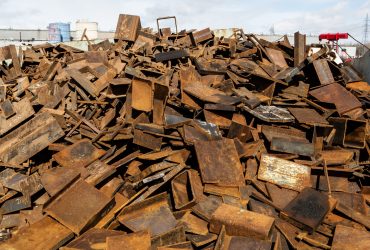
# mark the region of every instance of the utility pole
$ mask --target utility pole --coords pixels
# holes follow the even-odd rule
[[[369,26],[368,28],[369,23],[368,14],[366,16],[364,30],[364,39],[363,43],[365,44],[367,43],[367,39],[369,30]]]

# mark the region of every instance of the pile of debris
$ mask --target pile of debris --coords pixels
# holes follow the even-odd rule
[[[1,249],[172,249],[366,249],[370,244],[370,218],[367,214],[370,197],[369,171],[370,135],[367,122],[370,116],[370,87],[350,65],[344,65],[338,56],[325,45],[305,46],[305,36],[296,32],[294,48],[286,37],[281,41],[271,43],[237,29],[232,37],[216,37],[210,29],[172,32],[167,28],[160,29],[157,34],[141,27],[139,16],[120,15],[114,44],[107,41],[90,45],[86,52],[61,44],[44,44],[17,51],[14,45],[0,48],[0,168]]]

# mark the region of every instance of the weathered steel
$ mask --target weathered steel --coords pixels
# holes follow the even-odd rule
[[[82,139],[71,145],[67,147],[58,153],[54,154],[53,158],[63,167],[85,167],[99,158],[104,155],[105,151],[97,148],[92,144],[90,140],[86,139]]]
[[[321,59],[319,60],[315,60],[313,63],[313,65],[317,74],[318,77],[321,84],[322,85],[330,84],[334,82],[335,82],[334,78],[331,71],[327,60],[325,59]]]
[[[5,249],[13,250],[20,249],[27,249],[31,248],[37,250],[57,249],[73,238],[73,232],[64,226],[47,216],[42,219],[28,227],[24,227],[13,237],[9,240],[5,242],[0,243],[0,248]]]
[[[151,242],[150,235],[149,231],[141,231],[135,233],[118,236],[111,236],[106,238],[107,245],[106,249],[109,250],[119,250],[123,249],[132,250],[150,250],[151,248]]]
[[[175,209],[184,209],[189,208],[193,206],[203,198],[203,188],[201,180],[198,173],[193,170],[187,170],[182,173],[174,178],[171,182],[173,198],[175,203]]]
[[[293,224],[300,228],[305,230],[311,233],[314,232],[323,220],[330,209],[328,196],[310,188],[307,188],[302,190],[300,194],[285,207],[281,214],[282,217],[289,220]]]
[[[191,40],[194,46],[195,46],[199,43],[209,40],[213,38],[213,36],[210,29],[208,28],[205,29],[193,32],[190,35]]]
[[[300,32],[295,32],[297,33],[294,33],[294,66],[296,67],[300,65],[305,59],[306,55],[306,35],[302,34],[298,33]]]
[[[203,182],[206,183],[216,183],[220,185],[231,186],[244,185],[243,171],[233,140],[229,139],[224,139],[216,141],[195,141],[195,148]]]
[[[355,249],[362,250],[368,249],[368,248],[370,244],[370,233],[368,232],[351,227],[349,227],[342,225],[337,225],[335,229],[335,231],[331,250],[351,249]]]
[[[228,235],[252,237],[259,239],[267,239],[270,237],[272,228],[274,223],[274,218],[261,214],[256,213],[229,205],[223,204],[217,208],[217,209],[212,215],[210,226],[210,232],[219,233],[221,229],[222,225],[225,225],[226,232]]]
[[[153,106],[153,99],[152,82],[147,80],[136,78],[132,80],[132,108],[139,110],[148,112],[152,110]]]
[[[156,62],[160,62],[167,61],[171,60],[184,58],[189,57],[189,53],[185,50],[176,50],[172,51],[155,54],[155,58]]]
[[[310,178],[311,170],[309,167],[302,165],[266,154],[262,154],[261,160],[258,172],[258,179],[259,179],[273,183],[279,186],[298,191],[302,191],[306,187],[311,187]]]
[[[341,114],[342,114],[357,108],[361,107],[362,105],[354,95],[349,92],[343,87],[337,83],[332,83],[316,89],[309,92],[310,94],[319,100],[323,102],[334,103],[340,115]]]
[[[173,216],[169,208],[166,194],[164,193],[158,195],[140,202],[128,206],[122,210],[118,217],[118,221],[133,231],[136,232],[147,229],[150,230],[152,236],[157,236],[170,230],[175,228],[177,224],[176,220]]]
[[[321,124],[328,124],[328,121],[322,116],[313,109],[301,108],[288,108],[289,112],[298,120],[298,122],[310,125]]]
[[[56,120],[49,113],[42,113],[10,133],[0,139],[0,145],[2,145],[0,149],[0,160],[4,162],[18,164],[22,163],[36,154],[63,136],[64,132]]]
[[[338,144],[347,147],[356,148],[360,148],[360,149],[365,147],[366,129],[367,125],[367,121],[355,120],[344,118],[336,118],[332,117],[334,118],[329,118],[329,122],[333,125],[336,130],[335,135],[333,141],[334,144]]]
[[[9,131],[30,117],[35,113],[33,108],[31,104],[27,98],[23,98],[20,102],[16,102],[12,104],[12,111],[7,111],[8,108],[4,107],[4,103],[1,108],[3,111],[4,116],[0,115],[0,135],[2,135]]]
[[[273,137],[271,143],[271,150],[288,153],[301,155],[304,156],[313,156],[315,155],[315,151],[314,144],[306,142],[301,140],[297,140],[293,138],[279,137]]]
[[[98,221],[102,215],[111,209],[114,204],[114,200],[110,199],[101,192],[82,180],[78,180],[54,199],[49,202],[44,209],[46,213],[56,219],[64,225],[72,230],[74,233],[79,234]]]
[[[141,28],[141,24],[139,16],[123,14],[120,14],[119,17],[114,38],[127,41],[131,41],[131,42],[135,41]]]

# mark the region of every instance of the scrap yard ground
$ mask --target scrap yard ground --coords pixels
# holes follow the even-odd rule
[[[370,244],[370,218],[368,213],[370,202],[370,132],[368,123],[370,116],[370,87],[366,80],[366,67],[354,66],[327,43],[306,43],[306,35],[296,32],[293,45],[287,35],[274,42],[236,28],[227,36],[208,29],[176,31],[158,26],[158,31],[142,27],[140,16],[120,14],[113,40],[91,41],[85,31],[78,43],[84,43],[85,49],[64,43],[45,43],[22,46],[8,45],[0,48],[0,249],[65,249],[191,250],[292,249],[368,249]],[[177,17],[165,17],[174,21]]]

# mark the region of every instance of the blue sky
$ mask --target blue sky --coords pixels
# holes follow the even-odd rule
[[[207,27],[216,28],[228,28],[232,27],[243,28],[245,32],[268,33],[273,25],[276,34],[293,33],[298,30],[308,34],[317,34],[325,32],[349,32],[362,40],[364,23],[366,15],[370,10],[370,0],[308,0],[304,1],[282,0],[266,0],[252,1],[230,0],[159,0],[90,0],[86,1],[68,0],[0,0],[0,28],[46,28],[49,22],[71,22],[73,29],[76,19],[85,19],[98,22],[100,30],[114,30],[116,25],[119,13],[126,13],[140,15],[143,26],[156,27],[156,17],[174,15],[178,18],[179,29],[203,28]]]

